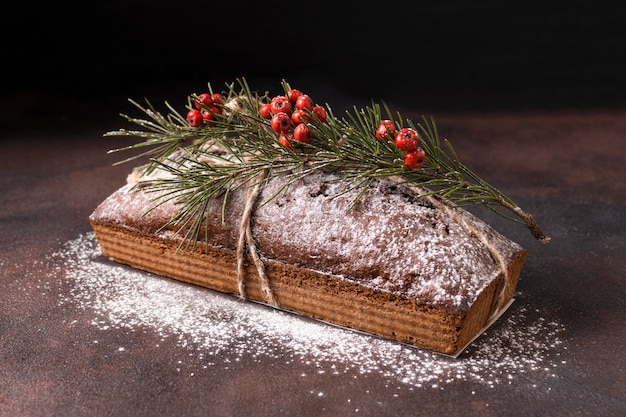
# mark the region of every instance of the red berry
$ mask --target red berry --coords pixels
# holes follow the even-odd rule
[[[213,102],[216,104],[222,105],[225,104],[225,100],[223,96],[222,95],[218,93],[214,93],[212,96]]]
[[[417,148],[409,151],[405,154],[404,161],[406,166],[410,169],[417,169],[422,167],[424,163],[426,158],[425,153],[422,148]]]
[[[302,91],[296,89],[292,89],[288,91],[287,96],[292,104],[296,105],[295,104],[298,98],[303,95]]]
[[[293,112],[291,118],[292,122],[296,125],[301,123],[310,121],[309,115],[308,115],[306,111],[301,109],[297,109],[297,110]]]
[[[187,114],[186,119],[190,126],[194,127],[198,127],[202,125],[203,121],[202,113],[198,110],[192,109],[193,110],[189,110]]]
[[[314,103],[310,96],[304,94],[299,97],[298,98],[296,102],[296,108],[299,109],[305,109],[312,110],[314,106]]]
[[[418,136],[416,131],[410,128],[402,128],[398,133],[395,138],[394,142],[398,148],[405,151],[414,150],[417,146],[419,141]]]
[[[313,112],[319,120],[323,123],[327,120],[327,114],[326,110],[321,106],[317,105],[312,108]]]
[[[295,140],[301,142],[306,143],[310,143],[312,139],[313,135],[309,128],[306,124],[300,124],[295,127],[293,134]]]
[[[259,109],[261,117],[265,118],[266,119],[270,119],[272,115],[271,109],[271,105],[270,103],[266,103],[262,105],[261,104],[260,111]]]
[[[281,145],[288,149],[291,149],[291,141],[294,137],[290,134],[286,133],[281,133],[279,136],[278,140]]]
[[[396,134],[396,130],[395,126],[391,120],[382,120],[376,132],[376,136],[379,141],[385,142],[390,140]]]
[[[214,102],[213,98],[210,94],[206,93],[205,93],[198,95],[196,101],[195,99],[194,105],[197,109],[201,110],[205,107],[204,106],[208,107],[212,106]]]
[[[208,111],[202,111],[202,117],[205,123],[206,123],[209,125],[213,125],[214,115],[212,112]]]
[[[206,110],[202,111],[202,117],[205,122],[206,123],[212,127],[215,123],[212,121],[215,119],[215,115],[218,115],[222,113],[221,109],[215,106],[213,106],[208,110]]]
[[[291,103],[286,96],[277,96],[272,99],[270,104],[272,113],[275,114],[282,112],[287,113],[291,113],[292,107]]]
[[[271,120],[271,128],[276,132],[287,132],[291,125],[291,120],[288,114],[283,112],[279,112],[273,116]]]

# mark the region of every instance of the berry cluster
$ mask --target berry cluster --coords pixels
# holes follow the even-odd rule
[[[425,161],[425,153],[421,147],[419,147],[419,137],[416,131],[410,128],[403,128],[397,131],[394,123],[390,120],[383,120],[376,131],[376,138],[383,143],[393,139],[396,146],[401,150],[406,152],[404,155],[404,162],[407,167],[411,169],[417,169],[422,167]]]
[[[219,106],[224,104],[224,100],[223,96],[217,93],[212,94],[208,93],[199,94],[194,101],[194,105],[195,109],[190,109],[187,114],[186,119],[190,126],[195,127],[200,127],[205,123],[210,126],[214,125],[214,120],[216,115],[219,115],[223,112]]]
[[[291,89],[284,95],[280,95],[273,97],[269,103],[265,103],[260,106],[259,110],[261,117],[270,120],[270,125],[272,129],[279,134],[279,143],[285,147],[290,148],[293,141],[304,143],[310,143],[313,137],[310,127],[304,122],[311,122],[311,117],[315,117],[324,124],[327,118],[327,112],[323,107],[315,104],[311,97],[296,89]]]

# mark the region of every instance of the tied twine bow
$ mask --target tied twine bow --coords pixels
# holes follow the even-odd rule
[[[249,252],[258,272],[261,285],[261,289],[267,302],[274,306],[279,306],[278,302],[270,286],[263,261],[260,257],[252,234],[251,225],[251,218],[254,206],[261,190],[261,185],[267,174],[264,170],[257,176],[255,185],[248,188],[245,205],[240,224],[238,241],[236,254],[237,258],[237,270],[238,288],[240,296],[245,299],[246,298],[245,277],[245,248],[247,243]]]

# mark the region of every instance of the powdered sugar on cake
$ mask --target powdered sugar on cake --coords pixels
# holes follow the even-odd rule
[[[268,246],[271,251],[268,256],[281,258],[286,262],[299,264],[303,262],[303,255],[309,257],[308,267],[323,271],[331,265],[331,272],[371,288],[422,300],[426,303],[462,309],[470,305],[483,288],[497,276],[499,269],[483,246],[444,213],[412,195],[390,189],[390,184],[380,183],[368,191],[351,210],[347,210],[358,191],[342,194],[344,186],[319,174],[305,179],[306,185],[291,187],[276,200],[259,208],[255,218],[255,225],[261,225],[256,237],[261,248]],[[289,249],[280,248],[276,250],[269,243],[270,238],[284,243]],[[275,187],[282,186],[279,182],[264,191],[265,196],[276,191]]]
[[[286,177],[274,178],[264,187],[252,220],[254,237],[263,256],[302,267],[339,276],[370,288],[417,299],[421,302],[458,310],[466,310],[481,292],[501,271],[487,248],[470,232],[444,212],[418,196],[411,190],[387,180],[376,181],[353,208],[349,209],[359,190],[346,192],[336,176],[326,174],[312,174],[285,188]],[[177,206],[170,202],[159,205],[147,214],[149,209],[155,207],[154,196],[134,189],[134,184],[128,184],[109,197],[94,213],[95,217],[153,234],[176,213]],[[213,199],[213,217],[209,220],[218,225],[214,228],[215,236],[206,236],[210,243],[234,248],[245,192],[235,190],[230,193],[225,218],[221,218],[222,198]],[[464,218],[489,238],[509,258],[519,247],[464,211],[457,209]],[[171,236],[171,232],[161,232],[161,237]]]

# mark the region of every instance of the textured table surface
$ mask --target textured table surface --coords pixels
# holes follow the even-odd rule
[[[626,307],[626,169],[626,112],[620,110],[435,113],[441,134],[451,139],[463,160],[535,216],[552,238],[550,245],[538,244],[523,227],[488,215],[495,227],[529,251],[513,304],[498,322],[455,359],[321,324],[119,266],[99,256],[87,218],[96,205],[123,183],[131,165],[111,166],[118,159],[106,151],[128,142],[102,138],[102,132],[116,126],[108,121],[77,129],[40,129],[4,134],[0,161],[0,416],[189,416],[364,415],[530,416],[539,415],[620,416],[626,414]],[[401,108],[403,115],[419,119],[417,109]]]

